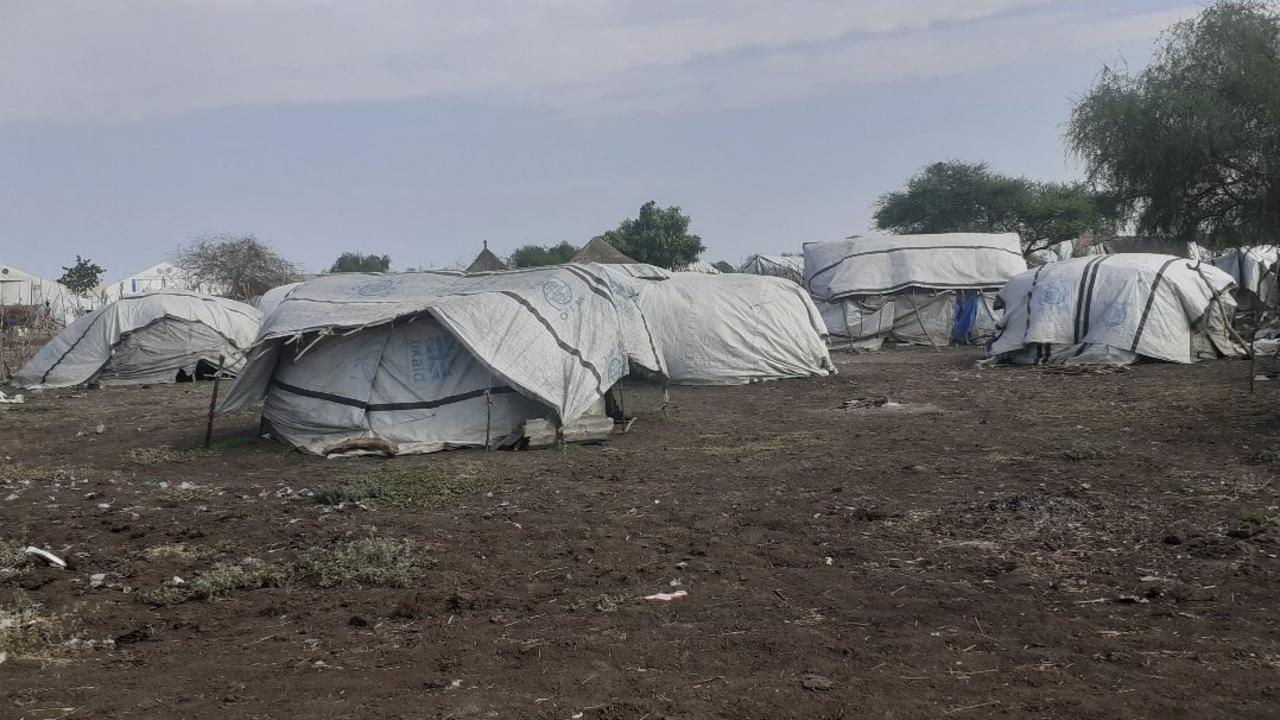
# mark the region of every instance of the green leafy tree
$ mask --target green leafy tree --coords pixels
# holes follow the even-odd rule
[[[568,262],[578,250],[573,245],[567,242],[563,242],[557,245],[545,246],[533,244],[528,244],[516,249],[509,259],[511,267],[533,267],[563,264]]]
[[[1085,161],[1091,181],[1110,190],[1136,223],[1139,233],[1225,246],[1274,243],[1280,238],[1280,13],[1274,3],[1232,0],[1218,2],[1169,30],[1147,68],[1136,74],[1107,67],[1074,109],[1066,136],[1073,150]]]
[[[101,284],[101,278],[105,271],[102,267],[76,254],[76,262],[70,267],[62,266],[64,272],[57,282],[66,287],[79,297],[85,297]]]
[[[986,164],[948,161],[931,164],[909,179],[904,190],[886,193],[879,198],[872,218],[877,228],[900,234],[922,234],[960,232],[1017,232],[1020,236],[1024,253],[1030,253],[1064,240],[1074,239],[1087,232],[1098,232],[1112,227],[1113,210],[1107,199],[1080,183],[1035,182],[1024,178],[1007,176],[994,171]]]
[[[350,272],[388,272],[391,265],[391,259],[389,255],[366,254],[355,252],[343,252],[332,265],[329,272],[333,273]]]
[[[638,217],[624,219],[617,228],[603,233],[603,239],[618,250],[637,261],[669,269],[686,266],[696,261],[705,250],[701,238],[688,232],[691,220],[678,206],[659,208],[653,200],[642,205]]]

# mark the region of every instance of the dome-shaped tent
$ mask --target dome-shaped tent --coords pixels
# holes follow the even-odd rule
[[[870,349],[878,348],[884,340],[940,346],[954,342],[969,343],[991,336],[995,331],[994,292],[1027,267],[1017,234],[948,233],[944,234],[862,237],[830,242],[804,244],[805,283],[822,313],[831,337],[849,341],[852,345]]]
[[[243,351],[250,346],[261,322],[261,314],[251,306],[228,299],[178,291],[168,291],[125,297],[79,318],[49,342],[14,376],[13,385],[30,389],[64,387],[86,384],[113,385],[174,382],[180,372],[195,377],[199,365],[216,369],[220,355],[225,369],[233,372],[244,362]]]
[[[677,273],[662,281],[630,280],[642,315],[663,357],[669,379],[675,384],[722,385],[833,374],[835,369],[823,339],[823,320],[807,293],[797,284],[780,278],[740,274],[705,275],[696,273]]]
[[[608,278],[590,265],[535,268],[466,276],[449,273],[359,274],[328,275],[302,284],[286,295],[266,319],[246,367],[220,408],[225,412],[262,399],[264,417],[281,439],[321,455],[374,451],[392,455],[433,452],[453,447],[496,445],[531,420],[555,419],[569,436],[576,421],[612,428],[612,421],[603,416],[603,397],[634,364],[659,373],[662,368],[652,344],[626,339],[630,322],[618,309],[629,307],[615,296]]]
[[[1009,362],[1032,364],[1097,363],[1128,364],[1142,357],[1187,364],[1198,358],[1240,354],[1243,350],[1231,337],[1229,326],[1236,304],[1230,293],[1234,283],[1230,275],[1207,263],[1164,255],[1137,252],[1079,258],[1048,264],[1014,277],[999,293],[998,303],[1005,310],[996,336],[988,346],[988,354]]]

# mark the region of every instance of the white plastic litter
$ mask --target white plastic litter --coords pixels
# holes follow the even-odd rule
[[[644,597],[644,600],[662,602],[671,602],[687,596],[688,592],[684,590],[678,590],[671,593],[658,593],[650,595]]]
[[[6,395],[4,392],[0,392],[0,404],[21,404],[25,403],[25,396],[22,394],[18,394],[11,396]]]
[[[52,565],[65,570],[67,566],[66,562],[62,559],[48,551],[31,546],[24,549],[25,553],[41,558]]]

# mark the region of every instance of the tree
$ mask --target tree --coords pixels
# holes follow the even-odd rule
[[[721,260],[712,264],[711,266],[722,273],[733,273],[737,272],[737,269],[727,261]]]
[[[296,281],[300,274],[298,267],[279,255],[266,243],[251,235],[241,236],[202,236],[189,245],[179,248],[174,259],[175,264],[182,268],[195,283],[211,288],[214,293],[237,300],[247,301],[259,296],[274,287]]]
[[[618,250],[637,261],[669,269],[686,266],[697,261],[705,248],[700,237],[689,233],[690,217],[683,214],[678,206],[659,208],[653,200],[642,205],[637,219],[624,219],[617,228],[603,233],[603,239]]]
[[[75,263],[69,267],[63,266],[63,275],[59,278],[58,282],[70,290],[77,296],[84,298],[101,283],[101,278],[105,271],[102,267],[94,263],[89,259],[85,259],[77,254]]]
[[[576,254],[577,250],[573,245],[567,242],[561,242],[560,244],[551,246],[544,246],[533,244],[527,244],[516,249],[509,258],[509,266],[518,268],[565,264]]]
[[[330,268],[329,273],[354,272],[388,272],[391,265],[391,259],[389,255],[366,254],[355,252],[344,252],[337,259]]]
[[[1073,239],[1087,232],[1104,230],[1112,225],[1112,211],[1105,197],[1095,193],[1081,183],[1037,182],[994,172],[987,164],[946,161],[929,165],[907,180],[905,190],[886,193],[879,198],[873,218],[876,228],[902,234],[919,234],[961,232],[1017,232],[1020,236],[1024,253],[1028,254],[1061,241]]]
[[[1226,246],[1275,243],[1280,234],[1280,12],[1271,3],[1234,0],[1217,2],[1192,19],[1176,24],[1166,33],[1148,68],[1137,74],[1105,67],[1094,85],[1074,108],[1067,134],[1069,145],[1085,161],[1091,181],[1112,191],[1123,208],[1133,216],[1140,234]]]

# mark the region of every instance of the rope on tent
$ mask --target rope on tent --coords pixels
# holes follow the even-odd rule
[[[918,323],[926,338],[935,351],[940,353],[941,349],[934,341],[924,324],[920,314],[919,309],[914,300],[913,294],[908,292],[904,294],[912,305]]]

